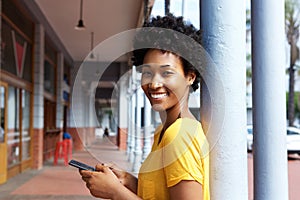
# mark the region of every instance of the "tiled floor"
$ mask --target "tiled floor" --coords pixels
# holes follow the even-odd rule
[[[83,200],[96,199],[89,194],[89,190],[87,190],[83,181],[82,181],[77,169],[69,166],[64,166],[62,161],[59,162],[57,166],[53,166],[52,161],[48,161],[45,165],[42,170],[29,170],[8,180],[6,184],[0,185],[0,199],[3,200],[46,200],[50,199],[63,200]],[[94,165],[100,162],[109,163],[116,165],[120,168],[130,171],[132,166],[127,161],[127,156],[124,151],[119,151],[117,147],[110,141],[106,138],[102,139],[99,139],[95,144],[84,151],[76,152],[73,155],[73,159],[81,161],[93,166]]]

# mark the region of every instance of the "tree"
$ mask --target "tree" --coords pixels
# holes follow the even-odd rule
[[[169,14],[170,12],[170,0],[165,0],[165,15]]]
[[[285,3],[285,27],[288,44],[290,45],[290,54],[289,75],[289,85],[288,106],[288,120],[289,126],[293,126],[295,115],[294,93],[295,77],[295,64],[297,60],[298,58],[299,60],[299,47],[297,47],[297,43],[299,39],[299,22],[300,24],[299,13],[300,9],[299,8],[299,1],[295,0],[286,0]]]

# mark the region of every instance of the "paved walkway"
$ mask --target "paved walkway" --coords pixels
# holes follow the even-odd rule
[[[77,169],[69,166],[64,166],[61,159],[57,166],[53,166],[53,161],[46,162],[42,170],[29,170],[8,180],[6,184],[0,185],[0,200],[48,200],[52,199],[59,200],[86,200],[97,199],[91,196],[80,176]],[[73,158],[93,166],[97,163],[110,163],[124,170],[131,171],[132,167],[130,163],[127,162],[127,156],[124,151],[119,151],[117,147],[114,144],[114,139],[109,140],[105,138],[97,140],[95,144],[83,151],[76,152],[73,154]],[[299,171],[300,163],[300,157],[296,155],[295,159],[291,158],[288,163],[289,175],[289,199],[294,200],[299,199],[300,192],[299,194],[300,175]],[[248,154],[248,170],[249,196],[249,200],[253,200],[253,163],[252,154]]]
[[[42,170],[29,170],[8,180],[4,185],[0,185],[0,200],[46,200],[50,199],[65,200],[85,200],[96,199],[91,196],[80,176],[77,169],[69,166],[64,166],[62,160],[60,160],[57,166],[53,166],[53,161],[45,162]],[[111,141],[106,138],[100,139],[90,147],[83,151],[75,152],[72,158],[81,161],[93,166],[97,163],[101,162],[106,163],[110,163],[116,165],[120,168],[126,170],[131,171],[131,165],[127,161],[127,156],[124,151],[119,151],[117,147]]]

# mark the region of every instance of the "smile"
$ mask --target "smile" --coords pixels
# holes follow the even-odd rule
[[[166,93],[163,93],[159,94],[150,94],[151,98],[156,99],[161,99],[167,96],[167,94]]]

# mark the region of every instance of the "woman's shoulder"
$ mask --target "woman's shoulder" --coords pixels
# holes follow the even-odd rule
[[[175,139],[177,136],[184,137],[195,138],[200,136],[200,137],[204,136],[204,135],[201,123],[195,119],[187,118],[179,118],[165,131],[165,135],[164,138],[166,143],[168,143]]]
[[[172,131],[177,130],[183,131],[187,131],[192,130],[190,131],[195,131],[195,128],[200,129],[198,128],[202,129],[202,125],[201,124],[198,120],[191,118],[179,118],[168,128]]]

